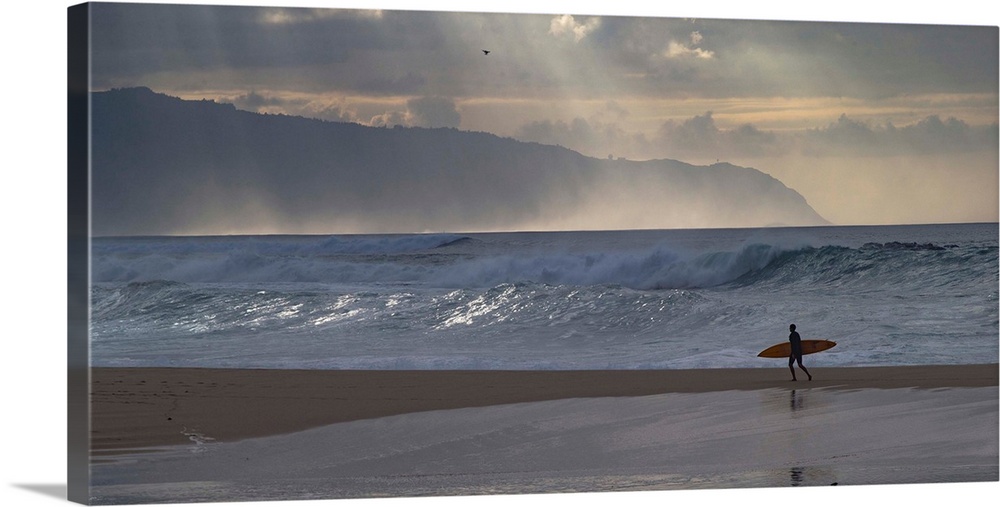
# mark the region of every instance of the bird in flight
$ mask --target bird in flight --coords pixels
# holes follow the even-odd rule
[[[486,49],[482,50],[482,52],[485,54],[483,55],[487,55],[491,52],[488,50],[484,50]]]

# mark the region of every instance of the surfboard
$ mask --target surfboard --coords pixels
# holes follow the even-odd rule
[[[759,353],[757,357],[774,358],[788,358],[791,354],[791,343],[786,341],[769,347]],[[801,340],[802,350],[803,355],[810,354],[826,350],[836,346],[835,342],[827,340],[817,340],[812,339],[808,340]]]

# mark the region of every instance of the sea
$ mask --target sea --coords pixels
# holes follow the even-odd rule
[[[996,363],[998,359],[998,227],[997,223],[899,226],[845,226],[733,229],[339,235],[96,237],[91,239],[90,346],[92,366],[318,369],[660,369],[785,367],[785,360],[756,358],[758,351],[786,339],[792,323],[804,339],[835,340],[835,348],[804,358],[807,366],[863,366]]]

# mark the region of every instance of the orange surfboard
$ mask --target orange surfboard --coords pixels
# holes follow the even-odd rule
[[[758,357],[773,358],[788,358],[791,354],[791,343],[786,341],[769,347],[758,354]],[[827,340],[801,340],[802,350],[803,355],[810,354],[826,350],[836,346],[835,342]]]

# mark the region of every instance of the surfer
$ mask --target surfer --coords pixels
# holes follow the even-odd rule
[[[811,381],[812,378],[807,369],[803,366],[802,359],[802,354],[801,337],[796,331],[796,326],[792,323],[789,328],[790,333],[789,340],[791,347],[791,353],[789,357],[789,368],[793,378],[793,382],[797,380],[793,366],[796,360],[800,369],[807,374],[809,380]]]

